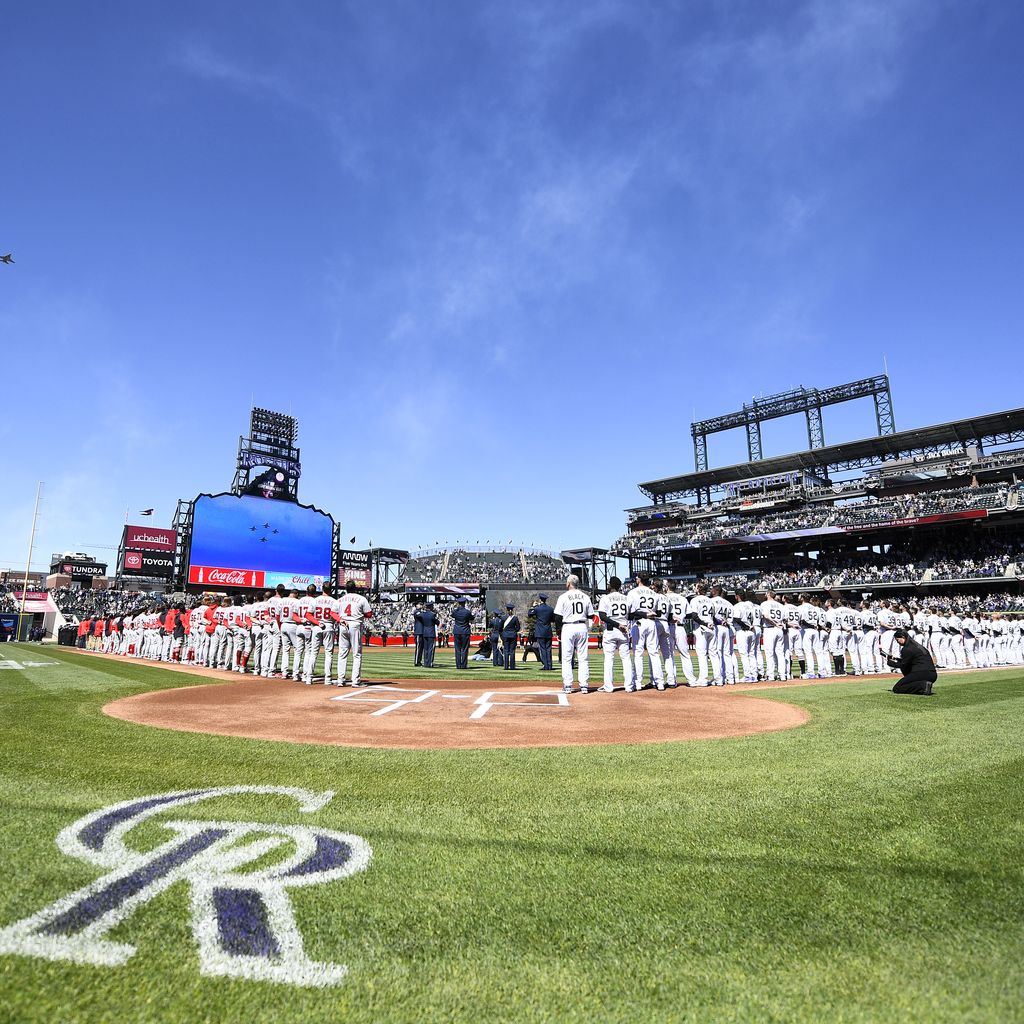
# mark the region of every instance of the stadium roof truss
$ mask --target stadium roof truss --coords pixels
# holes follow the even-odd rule
[[[803,470],[813,470],[828,477],[830,473],[879,466],[888,460],[949,453],[975,446],[982,452],[988,447],[1024,441],[1024,407],[828,446],[814,447],[806,451],[779,456],[642,483],[637,486],[656,505],[690,496],[710,500],[710,493],[732,483],[763,476]],[[713,421],[692,425],[695,429]]]
[[[694,448],[695,472],[708,470],[707,437],[711,434],[742,427],[746,429],[748,453],[751,462],[763,460],[761,422],[802,413],[806,416],[809,450],[825,448],[822,412],[824,407],[870,397],[874,400],[878,436],[896,433],[890,385],[886,373],[872,377],[823,389],[799,387],[786,392],[754,399],[739,411],[696,422],[691,425]]]

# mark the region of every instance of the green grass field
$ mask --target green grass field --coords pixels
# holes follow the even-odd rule
[[[9,645],[4,658],[56,664],[0,671],[4,884],[0,889],[0,929],[101,877],[103,869],[58,852],[55,835],[83,815],[131,798],[199,787],[263,784],[337,792],[323,809],[303,816],[286,797],[237,795],[176,809],[166,817],[315,825],[363,837],[374,850],[368,869],[347,879],[289,891],[308,957],[350,967],[344,983],[324,989],[203,976],[190,927],[189,882],[178,881],[118,925],[108,936],[137,950],[123,967],[90,966],[17,955],[0,955],[0,1020],[16,1022],[491,1021],[1011,1021],[1024,1019],[1024,671],[942,675],[934,698],[894,697],[879,680],[756,692],[807,708],[812,721],[800,729],[735,740],[644,746],[442,752],[366,750],[295,745],[175,733],[109,719],[100,709],[110,699],[152,689],[192,685],[194,679],[137,663],[89,659],[66,650]],[[367,653],[367,678],[413,677],[410,649]],[[157,815],[130,834],[136,850],[149,850],[168,838]],[[441,650],[432,678],[445,678],[452,654]],[[503,674],[474,664],[480,681]],[[551,679],[530,668],[515,680]]]

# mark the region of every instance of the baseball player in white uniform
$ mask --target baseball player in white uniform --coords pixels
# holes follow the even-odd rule
[[[350,652],[352,657],[351,685],[356,686],[363,685],[361,677],[363,622],[372,616],[372,609],[369,603],[351,581],[346,586],[345,592],[339,599],[338,619],[339,623],[338,686],[348,686],[345,680]]]
[[[804,654],[806,669],[803,678],[816,679],[824,675],[823,668],[823,655],[819,633],[820,611],[810,600],[807,594],[800,595],[798,609],[799,613],[800,633],[801,644]]]
[[[763,623],[763,646],[765,661],[765,676],[768,681],[783,680],[788,678],[787,670],[791,665],[785,608],[777,599],[774,591],[769,590],[760,606]]]
[[[270,678],[279,672],[279,657],[282,644],[281,622],[282,618],[282,603],[285,597],[280,593],[274,592],[266,600],[267,607],[265,612],[267,625],[264,633],[261,660],[261,675],[266,678]]]
[[[645,574],[638,574],[638,585],[632,588],[627,595],[627,606],[629,618],[636,625],[633,633],[634,653],[634,682],[637,690],[643,690],[644,659],[645,653],[650,661],[652,679],[658,690],[665,690],[661,651],[656,622],[661,608],[665,606],[664,598],[651,589],[651,577]]]
[[[609,591],[601,597],[597,612],[604,628],[602,639],[602,648],[604,655],[604,668],[602,692],[614,692],[614,663],[616,655],[621,659],[626,693],[634,691],[632,654],[630,650],[628,608],[626,596],[621,593],[621,580],[614,576],[609,579]]]
[[[563,688],[564,693],[573,693],[573,658],[577,659],[580,693],[589,693],[589,663],[588,630],[590,622],[596,614],[589,595],[578,589],[579,578],[571,574],[566,580],[565,589],[556,602],[554,612],[554,620],[560,631],[561,657]]]
[[[253,647],[252,628],[252,613],[253,609],[251,605],[241,604],[228,610],[228,627],[230,643],[229,669],[240,674],[246,674],[249,658]]]
[[[694,596],[689,599],[689,613],[694,626],[694,640],[698,671],[695,686],[708,686],[711,675],[709,668],[713,643],[715,635],[714,608],[710,598],[707,594],[707,585],[702,582],[696,585]]]
[[[881,631],[880,640],[880,651],[883,665],[886,658],[895,656],[894,651],[896,647],[894,633],[898,625],[897,613],[890,606],[888,600],[882,600],[877,616]]]
[[[789,643],[790,661],[788,667],[789,674],[788,678],[792,678],[793,671],[792,666],[792,660],[794,656],[801,667],[801,675],[806,672],[806,662],[801,639],[800,616],[799,607],[792,601],[787,600],[783,606],[785,611]]]
[[[721,587],[713,586],[711,592],[711,601],[715,626],[714,638],[711,650],[712,663],[715,670],[715,685],[734,685],[739,675],[734,646],[733,619],[734,610],[732,604],[724,597]],[[721,674],[717,671],[720,663]]]
[[[306,594],[298,599],[299,607],[299,620],[297,624],[297,632],[301,634],[303,655],[300,673],[303,682],[307,685],[311,685],[313,680],[312,673],[315,661],[315,657],[311,659],[310,654],[314,631],[320,627],[315,616],[317,589],[314,584],[309,584]]]
[[[280,609],[281,635],[281,670],[284,678],[291,678],[296,681],[300,681],[305,643],[305,635],[299,628],[302,621],[302,612],[299,601],[299,594],[296,589],[281,595]]]
[[[330,582],[324,582],[321,594],[314,596],[312,615],[317,624],[312,628],[310,645],[307,649],[304,676],[312,680],[319,651],[322,647],[325,654],[325,685],[332,685],[333,654],[337,622],[336,617],[339,603],[332,595],[332,588]]]
[[[748,599],[743,591],[736,591],[732,622],[735,633],[736,650],[743,668],[742,682],[747,683],[757,682],[757,661],[755,650],[754,614],[756,606]]]
[[[676,686],[678,678],[674,652],[679,652],[682,671],[688,686],[697,685],[688,642],[688,626],[689,604],[688,599],[675,591],[671,581],[666,581],[664,595],[670,620],[667,629],[667,653],[663,652],[667,685],[671,688]]]

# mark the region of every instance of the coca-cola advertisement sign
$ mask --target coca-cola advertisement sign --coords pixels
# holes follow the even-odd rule
[[[175,530],[150,527],[146,526],[129,526],[125,527],[124,547],[139,550],[174,552],[176,548],[177,534]]]
[[[189,584],[221,588],[265,588],[265,572],[258,570],[254,570],[193,565],[189,568]]]

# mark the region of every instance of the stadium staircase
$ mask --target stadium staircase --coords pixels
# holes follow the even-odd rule
[[[451,550],[447,550],[444,554],[442,565],[437,577],[439,581],[447,580],[447,575],[450,557],[451,557]]]
[[[522,576],[524,581],[529,582],[529,579],[525,554],[521,549],[518,554]]]

